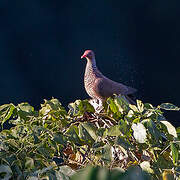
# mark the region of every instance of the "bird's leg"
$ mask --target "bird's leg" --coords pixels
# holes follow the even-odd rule
[[[101,112],[103,108],[103,104],[102,100],[98,99],[91,99],[89,102],[94,108],[97,113],[100,113]]]
[[[98,103],[98,106],[96,110],[99,114],[103,109],[103,101],[101,99],[97,99]]]
[[[98,107],[99,106],[98,101],[97,99],[90,99],[89,102],[94,108],[96,110]]]

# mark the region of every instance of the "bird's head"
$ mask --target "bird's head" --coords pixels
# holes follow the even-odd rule
[[[81,59],[86,58],[86,59],[90,59],[91,60],[95,58],[95,55],[93,51],[91,50],[86,50],[82,56],[81,55]]]

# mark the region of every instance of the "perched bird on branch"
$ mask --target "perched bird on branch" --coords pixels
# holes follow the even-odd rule
[[[95,55],[93,51],[91,50],[86,50],[82,56],[81,55],[81,59],[86,57],[87,61],[84,78],[84,83],[86,91],[91,98],[92,98],[101,106],[106,99],[114,94],[121,95],[125,95],[125,96],[129,102],[129,103],[134,104],[134,101],[127,95],[130,95],[136,92],[137,90],[131,87],[129,87],[121,83],[116,82],[111,80],[102,74],[98,69],[96,65]]]

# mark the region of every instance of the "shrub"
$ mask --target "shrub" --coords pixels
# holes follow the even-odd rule
[[[0,106],[0,118],[2,129],[0,137],[0,178],[13,179],[68,179],[70,178],[75,179],[82,177],[89,177],[89,179],[116,179],[120,178],[128,179],[137,176],[137,179],[158,179],[166,176],[170,176],[175,178],[179,178],[179,168],[180,128],[175,128],[163,115],[162,110],[180,110],[177,106],[169,103],[164,103],[156,107],[148,103],[143,104],[141,100],[137,100],[137,105],[132,105],[128,104],[124,96],[116,96],[112,98],[108,98],[103,111],[100,113],[95,112],[93,106],[86,100],[76,100],[74,103],[70,103],[68,112],[57,99],[45,100],[38,112],[34,108],[27,103],[21,103],[16,106],[12,104],[7,104]],[[8,121],[14,126],[9,129],[3,129],[4,123]]]

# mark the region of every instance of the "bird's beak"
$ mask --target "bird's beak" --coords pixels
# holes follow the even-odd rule
[[[83,54],[81,57],[81,59],[85,58],[86,56],[86,54]]]

